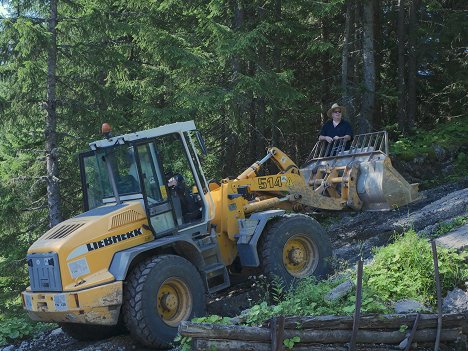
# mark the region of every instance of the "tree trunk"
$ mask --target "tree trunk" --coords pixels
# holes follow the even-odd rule
[[[361,108],[361,113],[358,125],[358,129],[361,134],[369,131],[372,129],[372,125],[375,103],[375,69],[374,46],[374,35],[373,0],[368,0],[363,3],[363,53],[363,61],[364,89]]]
[[[321,83],[321,97],[320,101],[321,105],[321,123],[325,122],[327,119],[326,111],[330,108],[332,102],[330,96],[330,91],[333,87],[332,86],[332,72],[330,54],[326,52],[321,54],[321,75],[320,79]],[[321,38],[323,42],[329,42],[329,28],[329,24],[327,19],[322,19],[321,24]]]
[[[348,0],[346,4],[346,16],[344,38],[342,54],[342,71],[341,80],[342,102],[346,108],[347,112],[346,118],[353,123],[352,119],[354,118],[354,111],[353,98],[350,87],[350,82],[349,78],[350,74],[353,70],[352,66],[353,60],[350,59],[350,55],[351,41],[354,36],[352,35],[354,31],[354,0]]]
[[[352,11],[354,20],[354,25],[352,28],[353,32],[352,34],[353,40],[351,44],[351,50],[349,71],[351,75],[349,79],[352,89],[351,94],[353,98],[354,122],[354,126],[357,126],[360,116],[360,106],[362,102],[361,99],[358,99],[358,94],[361,95],[357,88],[361,86],[362,48],[362,32],[360,25],[362,10],[362,1],[354,1],[354,10]]]
[[[238,32],[241,28],[243,23],[243,12],[237,0],[230,0],[230,4],[233,12],[233,18],[232,22],[233,30],[234,32]],[[235,78],[240,71],[240,60],[238,56],[239,55],[234,55],[232,59],[232,72]]]
[[[259,157],[263,150],[261,143],[261,135],[265,129],[270,130],[270,122],[266,117],[266,98],[262,95],[255,98],[253,92],[251,98],[253,103],[257,107],[252,109],[252,113],[256,115],[257,123],[253,124],[253,120],[250,126],[251,133],[255,135],[254,140],[249,141],[251,144],[251,158],[249,159],[249,163],[256,161]],[[252,66],[255,67],[257,72],[262,72],[265,68],[266,64],[265,59],[267,54],[266,45],[260,44],[257,50],[257,58],[256,63],[252,62]],[[260,23],[265,21],[265,9],[262,7],[258,7],[257,10]],[[251,77],[255,76],[255,74],[249,74]]]
[[[258,143],[257,122],[257,99],[252,96],[250,101],[249,114],[250,118],[248,130],[249,139],[248,144],[249,142],[248,150],[249,148],[249,163],[257,159],[257,147]]]
[[[415,123],[416,119],[416,79],[417,71],[416,50],[417,28],[417,15],[420,5],[420,0],[412,0],[411,3],[409,12],[408,37],[408,106],[408,128],[410,129],[414,128]]]
[[[405,71],[405,47],[406,43],[405,30],[405,0],[398,0],[398,10],[397,33],[398,59],[398,66],[397,70],[398,74],[398,102],[397,117],[400,130],[405,132],[407,128],[406,111],[406,94]]]
[[[272,108],[272,146],[279,146],[278,134],[278,130],[279,112],[277,107],[273,105]],[[281,51],[279,41],[277,35],[274,40],[273,57],[273,69],[276,74],[280,71]],[[275,0],[274,5],[274,20],[277,25],[281,19],[282,4],[282,0]]]
[[[375,0],[374,3],[374,42],[375,64],[375,91],[378,92],[380,91],[380,78],[381,70],[383,59],[382,50],[383,46],[382,33],[381,18],[382,14],[381,7],[381,0]],[[380,130],[384,124],[384,115],[382,110],[381,101],[377,93],[375,96],[375,104],[373,116],[372,125],[374,129]]]
[[[46,146],[47,187],[47,191],[49,215],[49,224],[51,228],[62,221],[61,212],[60,195],[59,178],[58,159],[57,136],[56,130],[57,126],[56,97],[56,83],[57,53],[57,33],[56,29],[57,23],[57,0],[50,0],[50,16],[48,25],[48,29],[50,36],[50,40],[48,49],[47,94],[47,101],[46,110],[47,114],[45,130]]]
[[[233,98],[232,113],[232,121],[226,124],[227,133],[225,150],[224,159],[232,161],[230,162],[226,162],[225,169],[227,175],[232,176],[235,171],[235,167],[237,163],[237,154],[239,150],[238,145],[238,137],[233,131],[239,132],[239,126],[245,112],[247,114],[248,105],[245,104],[245,99],[241,94],[237,93]],[[243,26],[244,18],[244,10],[240,1],[236,0],[230,0],[229,4],[230,4],[233,14],[232,21],[232,26],[233,32],[239,32]],[[236,53],[234,53],[231,58],[231,89],[235,90],[242,69],[240,56]]]

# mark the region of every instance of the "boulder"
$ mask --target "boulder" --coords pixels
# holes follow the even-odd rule
[[[419,312],[429,311],[429,310],[426,306],[419,302],[414,300],[408,299],[404,299],[406,300],[401,300],[396,302],[394,306],[395,312],[398,314],[412,313]]]
[[[349,280],[346,281],[340,284],[325,295],[324,300],[328,302],[332,302],[338,300],[348,294],[349,292],[353,290],[354,286],[354,285],[353,281]]]
[[[442,309],[444,313],[463,313],[468,311],[468,291],[457,288],[448,293],[446,297],[443,300]]]

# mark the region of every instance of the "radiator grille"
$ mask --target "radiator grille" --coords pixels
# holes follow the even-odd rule
[[[62,286],[60,272],[59,262],[57,253],[47,253],[43,254],[28,254],[27,257],[28,268],[30,280],[30,284],[32,291],[62,291]]]
[[[110,229],[116,228],[125,225],[139,220],[143,218],[141,214],[133,210],[129,210],[129,211],[124,212],[117,215],[112,218],[111,225]]]
[[[45,235],[43,239],[49,240],[54,239],[59,239],[67,237],[69,235],[84,225],[86,223],[75,223],[71,224],[67,224],[59,225],[53,228],[47,233]]]

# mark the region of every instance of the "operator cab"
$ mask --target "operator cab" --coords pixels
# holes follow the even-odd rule
[[[205,177],[202,173],[196,148],[191,136],[195,134],[203,151],[204,145],[192,121],[172,124],[144,131],[116,137],[112,137],[109,130],[104,133],[108,138],[89,144],[92,151],[80,154],[80,165],[83,193],[84,207],[87,212],[103,206],[113,204],[117,205],[129,201],[141,201],[153,232],[157,237],[173,233],[187,227],[204,224],[209,220],[207,195],[197,189],[207,189]]]

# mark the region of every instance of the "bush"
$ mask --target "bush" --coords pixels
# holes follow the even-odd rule
[[[364,268],[366,284],[381,299],[394,301],[408,298],[433,305],[436,303],[436,290],[432,252],[430,243],[426,240],[417,236],[415,232],[411,230],[395,240],[393,244],[375,250],[374,262]],[[465,255],[460,255],[453,251],[444,248],[438,247],[439,268],[441,284],[444,293],[463,283],[467,276],[468,270],[468,265],[465,261]]]
[[[37,323],[33,322],[25,316],[17,317],[11,317],[0,316],[0,346],[2,346],[19,339],[38,333],[38,332],[50,329],[55,326],[55,324]]]

